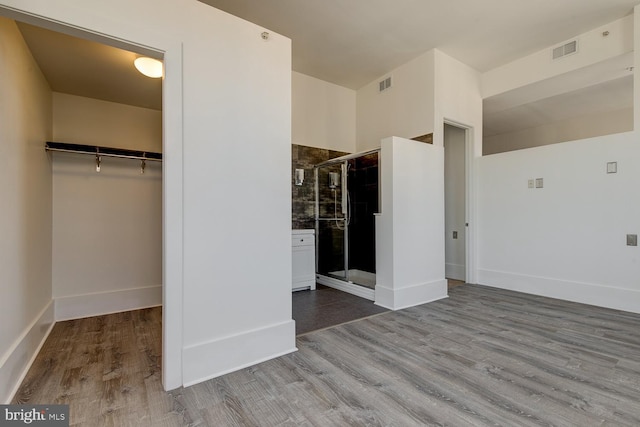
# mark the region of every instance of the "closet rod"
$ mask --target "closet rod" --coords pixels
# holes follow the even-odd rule
[[[162,161],[162,154],[154,152],[147,152],[132,150],[95,146],[54,142],[47,142],[45,145],[45,150],[53,152],[62,152],[82,154],[97,156],[121,158],[150,161]]]
[[[160,158],[156,158],[137,156],[133,156],[113,154],[101,152],[90,152],[75,150],[59,149],[55,148],[45,147],[46,151],[57,152],[62,152],[82,154],[93,155],[95,156],[96,154],[102,157],[110,157],[131,159],[153,161],[157,161],[161,162],[163,160]]]

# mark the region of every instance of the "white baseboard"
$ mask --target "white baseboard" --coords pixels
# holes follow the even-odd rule
[[[478,284],[553,298],[637,313],[640,313],[640,291],[636,290],[618,288],[609,286],[525,275],[489,270],[478,270]]]
[[[351,283],[341,280],[318,274],[316,278],[317,283],[336,289],[367,299],[371,301],[375,301],[375,293],[374,289],[369,288]]]
[[[466,270],[465,265],[446,263],[445,266],[445,277],[456,280],[465,281],[466,279]]]
[[[291,320],[285,322],[236,334],[231,336],[208,342],[184,347],[183,353],[183,382],[185,387],[189,386],[278,357],[296,351],[295,342],[295,322]]]
[[[446,279],[441,279],[434,281],[405,287],[397,289],[390,288],[380,284],[376,284],[376,297],[375,304],[393,310],[397,310],[427,303],[448,297],[447,283]]]
[[[148,287],[122,290],[55,298],[55,317],[56,321],[70,320],[139,309],[162,305],[162,285]]]
[[[13,398],[23,380],[54,325],[54,306],[53,301],[50,301],[21,335],[4,354],[0,360],[0,403],[9,404]]]

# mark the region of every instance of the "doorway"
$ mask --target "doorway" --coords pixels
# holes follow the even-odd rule
[[[447,123],[444,123],[444,161],[445,213],[445,276],[452,285],[466,282],[467,262],[466,258],[467,246],[467,222],[466,218],[467,182],[467,129]]]
[[[35,137],[25,138],[20,134],[13,145],[22,144],[28,155],[12,158],[15,168],[29,170],[29,174],[15,174],[16,185],[7,194],[25,199],[37,191],[47,208],[42,215],[29,215],[26,222],[42,242],[39,246],[52,248],[47,255],[43,250],[36,254],[40,258],[48,258],[45,268],[50,276],[37,282],[39,292],[33,292],[29,281],[24,291],[46,296],[47,323],[163,304],[163,166],[153,154],[163,151],[163,112],[160,104],[141,106],[65,89],[46,65],[48,58],[39,55],[53,53],[52,44],[72,36],[63,31],[54,34],[42,27],[38,19],[7,14],[0,8],[5,30],[11,37],[11,55],[19,55],[20,61],[6,62],[7,77],[27,94],[37,93],[38,97],[29,97],[28,103],[14,102],[16,123],[6,128],[18,127],[23,117],[37,117],[29,123],[40,132]],[[84,38],[79,29],[74,29],[74,46],[81,50],[89,40]],[[87,150],[111,146],[120,151],[141,152],[134,158],[127,154]],[[44,151],[47,141],[62,141],[67,143],[63,149]],[[56,49],[55,62],[63,66],[69,64]],[[163,81],[156,80],[157,99],[161,101]],[[94,73],[88,78],[95,81],[96,73],[114,77],[114,72]],[[16,370],[27,368],[26,360],[20,360]],[[99,49],[113,52],[114,46],[105,44]],[[122,55],[136,55],[136,52],[119,49]],[[38,339],[49,332],[39,327]],[[32,179],[36,176],[47,175],[47,180]],[[21,247],[27,242],[24,238],[16,243]],[[78,83],[64,73],[70,83]],[[30,251],[28,262],[35,263]],[[44,108],[30,108],[36,103]],[[24,317],[35,316],[29,311]],[[22,320],[15,316],[17,325]]]

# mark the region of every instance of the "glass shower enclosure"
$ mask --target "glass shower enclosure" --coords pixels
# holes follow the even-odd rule
[[[341,287],[339,282],[350,285],[355,285],[373,290],[376,284],[375,221],[374,213],[379,212],[379,149],[341,157],[317,164],[314,169],[315,185],[316,254],[316,270],[319,283],[349,291]]]

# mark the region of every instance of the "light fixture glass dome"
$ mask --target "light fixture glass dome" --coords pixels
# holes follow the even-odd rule
[[[139,57],[134,60],[134,64],[138,71],[144,75],[148,77],[154,78],[158,78],[162,77],[163,73],[163,63],[159,60],[147,57]]]

